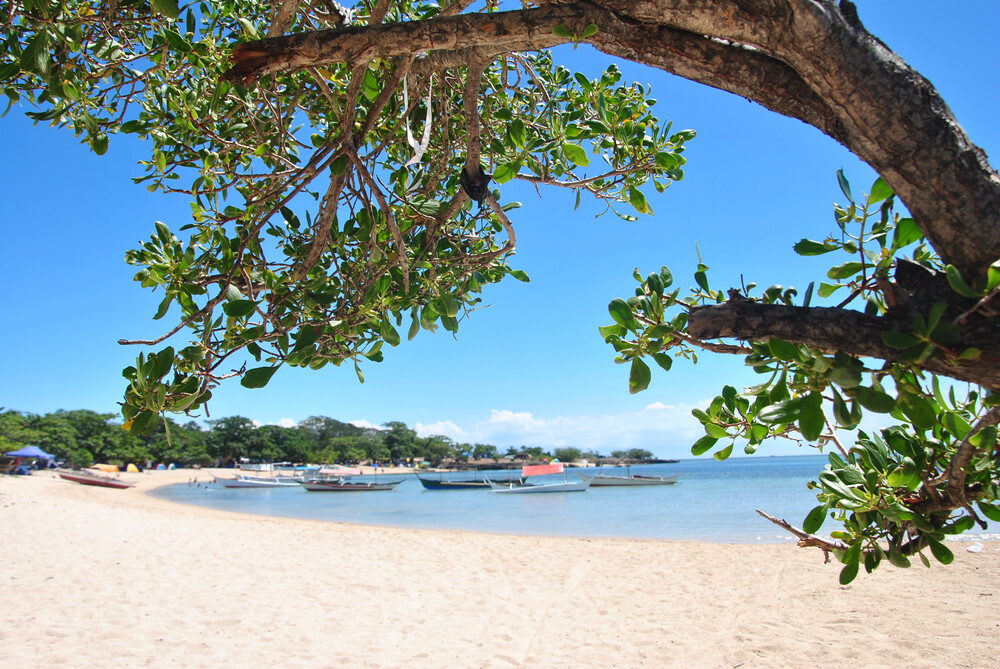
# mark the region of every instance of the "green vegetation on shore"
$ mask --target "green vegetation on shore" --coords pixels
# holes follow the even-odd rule
[[[495,445],[458,443],[445,436],[418,437],[416,431],[397,421],[384,423],[383,429],[359,427],[327,417],[309,417],[293,427],[270,425],[257,426],[252,420],[239,416],[208,420],[208,429],[193,420],[182,424],[167,418],[149,435],[137,436],[122,428],[116,414],[104,414],[86,410],[59,411],[43,415],[8,410],[0,412],[0,452],[10,451],[31,443],[73,464],[85,466],[97,461],[117,464],[136,463],[175,463],[179,465],[224,465],[243,458],[250,460],[334,463],[427,461],[435,466],[448,461],[459,462],[526,455],[531,459],[556,458],[563,461],[585,459],[595,462],[608,456],[572,447],[557,448],[550,452],[538,447],[511,446],[502,453]],[[643,449],[610,452],[613,459],[650,460],[653,454]]]

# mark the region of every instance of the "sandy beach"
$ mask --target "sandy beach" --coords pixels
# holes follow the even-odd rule
[[[328,667],[798,667],[832,663],[852,667],[1000,667],[1000,542],[987,542],[980,553],[967,552],[967,543],[952,544],[956,563],[903,570],[885,567],[842,588],[838,583],[839,563],[824,565],[821,552],[782,545],[523,537],[448,531],[406,530],[251,516],[179,505],[143,494],[152,487],[190,480],[196,473],[180,471],[121,475],[139,484],[124,491],[71,484],[44,472],[28,477],[0,476],[0,667],[110,666],[197,667],[219,666]]]

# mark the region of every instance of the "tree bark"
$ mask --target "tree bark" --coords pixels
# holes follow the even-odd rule
[[[828,354],[840,352],[859,358],[874,358],[889,361],[899,360],[901,351],[888,346],[882,341],[882,333],[888,331],[908,331],[912,323],[901,318],[868,316],[860,312],[840,308],[798,307],[760,303],[740,300],[717,305],[693,308],[689,315],[688,334],[696,339],[707,340],[725,337],[758,341],[776,338],[806,345]],[[926,370],[961,380],[982,384],[989,388],[1000,389],[1000,345],[992,331],[973,330],[971,335],[953,347],[955,354],[973,346],[982,352],[977,360],[958,360],[943,354],[930,358],[921,365]]]

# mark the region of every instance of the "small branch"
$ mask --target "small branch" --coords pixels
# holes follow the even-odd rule
[[[975,424],[962,441],[947,468],[940,476],[928,482],[929,487],[936,487],[942,484],[946,484],[947,494],[953,508],[967,507],[965,492],[966,471],[972,459],[980,449],[971,444],[971,438],[984,428],[1000,424],[1000,406],[994,406],[981,418]]]
[[[849,546],[837,541],[831,541],[815,535],[809,534],[798,528],[793,526],[783,519],[779,519],[758,509],[756,512],[766,519],[784,529],[799,538],[797,545],[800,547],[817,547],[824,551],[825,563],[830,563],[830,552],[842,552],[847,550]]]
[[[276,37],[285,34],[292,23],[299,7],[299,0],[285,0],[276,8],[274,17],[267,33],[267,37]]]
[[[494,197],[491,191],[487,191],[486,200],[502,224],[508,236],[508,242],[497,254],[502,254],[509,251],[513,251],[516,245],[516,238],[514,229],[510,221],[503,210],[501,206]]]
[[[378,185],[361,160],[353,152],[348,154],[360,176],[369,186],[378,202],[397,248],[397,261],[402,274],[403,288],[404,293],[409,293],[409,278],[406,254],[406,247],[392,210]],[[374,230],[371,237],[376,237]]]
[[[838,438],[837,438],[834,426],[831,423],[824,411],[824,421],[829,432],[826,436],[837,448],[846,460],[849,457],[848,452]]]

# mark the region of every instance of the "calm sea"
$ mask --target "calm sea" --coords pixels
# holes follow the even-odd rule
[[[497,495],[484,490],[428,491],[411,474],[391,492],[316,493],[297,488],[272,490],[250,489],[226,489],[214,484],[205,485],[211,478],[207,475],[195,485],[179,484],[158,489],[151,494],[176,502],[252,514],[411,528],[457,529],[516,534],[706,540],[720,542],[792,542],[792,536],[754,513],[757,508],[800,527],[807,513],[817,504],[815,491],[808,490],[806,482],[817,479],[828,459],[824,455],[733,458],[722,463],[709,458],[683,460],[676,464],[634,466],[631,473],[651,475],[682,475],[677,485],[629,488],[615,487],[590,488],[587,492],[532,495]],[[818,534],[826,534],[838,527],[829,519]],[[568,469],[570,480],[576,472],[590,473],[593,468]],[[607,474],[624,472],[607,467]],[[448,475],[457,479],[470,475]],[[401,478],[385,474],[384,479]]]

